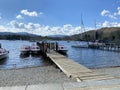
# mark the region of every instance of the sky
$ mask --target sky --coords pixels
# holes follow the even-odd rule
[[[72,35],[84,32],[84,31],[93,30],[98,28],[109,27],[120,27],[120,0],[0,0],[0,32],[27,32],[29,33],[36,34],[44,36],[49,35]],[[81,24],[81,19],[83,22],[82,27]],[[81,28],[85,27],[84,28],[84,29]]]

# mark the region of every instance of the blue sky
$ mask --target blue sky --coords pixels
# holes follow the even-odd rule
[[[95,22],[96,20],[97,28],[108,27],[120,27],[120,0],[0,0],[0,32],[27,32],[35,34],[44,35],[42,36],[49,35],[58,34],[69,35],[76,34],[82,32],[81,29],[81,14],[83,19],[83,20],[86,31],[87,30],[95,29]]]

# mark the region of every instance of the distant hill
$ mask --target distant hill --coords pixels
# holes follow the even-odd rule
[[[0,35],[14,35],[16,33],[6,32],[0,32]]]
[[[111,27],[109,28],[105,27],[107,28],[103,28],[96,30],[91,30],[86,32],[81,35],[81,34],[72,35],[71,37],[66,37],[71,39],[74,40],[82,40],[91,41],[96,39],[100,40],[109,41],[120,42],[120,27]]]
[[[0,32],[0,35],[16,35],[14,34],[19,35],[30,35],[30,33],[24,32],[15,32],[17,33],[9,32]],[[31,34],[34,35],[36,34]]]
[[[68,35],[50,35],[46,37],[55,38],[63,38],[67,36]]]
[[[27,35],[31,33],[23,32],[18,32],[15,34],[23,35]]]
[[[0,32],[0,39],[15,40],[21,40],[19,39],[26,40],[79,40],[92,41],[97,39],[98,40],[108,41],[119,42],[120,44],[120,27],[113,27],[109,28],[103,28],[96,30],[92,30],[85,32],[82,34],[78,34],[70,36],[62,35],[55,35],[45,36],[45,37],[29,33],[23,32],[14,33],[8,32]]]
[[[32,34],[25,32],[11,33],[13,32],[0,32],[0,39],[14,40],[20,40],[20,39],[24,40],[28,40],[37,39],[38,40],[42,38],[43,37],[33,34]]]
[[[65,35],[54,35],[46,36],[42,36],[38,35],[25,32],[19,32],[15,33],[9,32],[0,32],[0,39],[11,40],[63,40],[61,39],[65,37]]]

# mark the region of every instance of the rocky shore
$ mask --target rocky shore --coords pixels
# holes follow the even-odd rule
[[[62,72],[59,72],[61,71],[53,66],[44,66],[42,67],[38,67],[26,68],[20,69],[4,70],[0,70],[0,87],[16,86],[21,86],[34,85],[43,84],[41,85],[54,84],[52,85],[57,84],[62,85],[64,83],[75,83],[76,81],[76,80],[69,78]],[[103,74],[107,74],[116,78],[116,79],[120,79],[120,67],[112,67],[110,68],[106,68],[92,69],[92,71],[98,73]]]
[[[42,66],[44,67],[40,67],[26,68],[20,69],[4,70],[0,70],[0,87],[11,86],[17,86],[30,85],[39,84],[54,83],[61,83],[68,82],[72,82],[76,81],[69,78],[62,72],[59,72],[61,71],[53,66]]]

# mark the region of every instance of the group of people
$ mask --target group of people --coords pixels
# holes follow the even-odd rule
[[[58,42],[42,42],[40,46],[41,50],[46,53],[46,52],[50,52],[52,50],[56,50],[57,52],[58,48]]]

